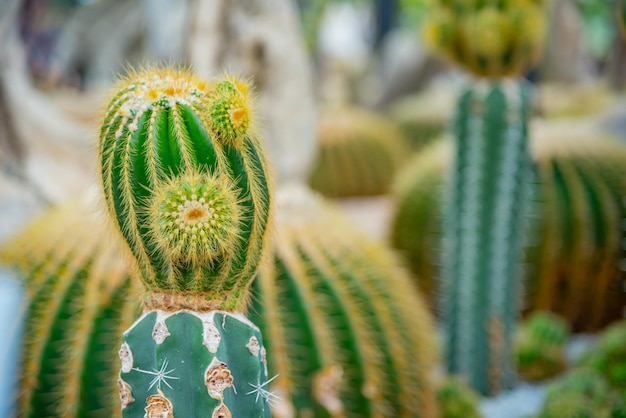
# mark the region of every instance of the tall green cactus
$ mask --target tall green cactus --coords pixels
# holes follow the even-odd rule
[[[291,405],[291,411],[283,416],[382,417],[436,417],[436,404],[432,378],[435,364],[434,331],[428,311],[413,288],[406,273],[383,247],[369,241],[349,226],[341,216],[319,197],[303,188],[282,189],[277,201],[277,236],[273,266],[264,266],[253,286],[253,318],[268,339],[269,367],[278,376],[273,385],[274,391]]]
[[[319,151],[310,176],[309,183],[313,189],[328,197],[339,197],[377,195],[388,192],[394,176],[401,166],[408,149],[406,139],[394,123],[383,116],[367,110],[344,106],[325,108],[320,114],[318,126],[318,135]]]
[[[269,416],[269,393],[263,387],[268,380],[261,351],[262,341],[257,329],[237,312],[246,306],[248,289],[261,259],[270,206],[270,199],[264,159],[253,129],[248,84],[229,76],[209,84],[181,70],[163,68],[138,72],[119,83],[106,111],[100,134],[100,167],[105,199],[109,211],[139,264],[140,278],[146,289],[144,300],[146,313],[124,333],[120,357],[122,364],[119,385],[124,417],[155,416],[205,416],[210,413],[215,417],[246,416]]]
[[[569,123],[538,126],[531,145],[537,180],[537,190],[532,225],[533,239],[526,251],[526,274],[524,300],[524,311],[547,310],[563,316],[575,331],[595,331],[623,317],[623,308],[626,303],[626,293],[622,290],[625,274],[621,267],[621,260],[624,256],[622,221],[626,215],[626,203],[622,198],[626,193],[626,147],[618,142],[579,125]],[[405,255],[410,267],[416,274],[419,287],[432,298],[437,293],[438,257],[441,246],[441,215],[445,197],[441,190],[447,186],[445,171],[451,166],[453,155],[450,141],[441,141],[415,157],[399,175],[393,191],[396,211],[393,216],[391,240],[394,246]]]
[[[484,394],[494,393],[511,385],[514,377],[510,356],[514,331],[520,308],[521,276],[520,263],[523,252],[524,226],[524,211],[527,204],[531,174],[527,138],[528,98],[525,86],[517,83],[487,82],[470,87],[463,95],[459,103],[455,125],[456,157],[444,226],[442,301],[443,317],[446,336],[446,358],[449,372],[466,376],[472,387]]]

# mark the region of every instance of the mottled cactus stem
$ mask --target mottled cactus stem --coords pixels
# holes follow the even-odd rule
[[[491,394],[511,385],[513,379],[512,338],[519,311],[524,212],[530,184],[530,160],[527,142],[528,99],[525,85],[512,81],[475,83],[463,94],[458,105],[455,126],[456,152],[449,200],[444,222],[443,283],[443,311],[447,338],[446,355],[449,372],[466,376],[471,385],[482,394]]]
[[[228,76],[209,84],[181,70],[157,69],[137,73],[122,81],[106,112],[100,136],[101,173],[107,206],[138,263],[145,288],[145,314],[125,333],[120,355],[122,363],[119,385],[123,417],[270,417],[268,400],[273,396],[264,388],[267,382],[261,337],[257,328],[238,313],[246,306],[248,290],[261,258],[270,205],[264,158],[253,131],[248,84]]]

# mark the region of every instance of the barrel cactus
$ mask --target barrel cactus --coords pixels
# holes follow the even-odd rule
[[[120,415],[119,400],[114,396],[117,392],[118,351],[121,341],[121,334],[141,311],[138,301],[141,293],[137,283],[129,281],[130,267],[126,264],[123,246],[109,234],[102,219],[98,217],[95,201],[89,194],[47,214],[0,249],[0,263],[15,270],[23,278],[29,302],[26,308],[25,340],[22,351],[20,387],[18,402],[18,417],[75,417],[108,418]]]
[[[144,286],[144,314],[124,333],[119,354],[122,365],[119,380],[123,417],[182,416],[270,416],[269,403],[272,395],[263,388],[268,383],[262,339],[257,328],[241,314],[247,303],[248,290],[261,259],[270,212],[270,197],[265,161],[255,132],[248,84],[236,78],[224,77],[208,83],[183,70],[161,68],[140,71],[119,82],[106,110],[100,133],[100,169],[106,206],[139,266],[139,278]]]
[[[383,116],[367,110],[344,106],[326,108],[320,114],[318,128],[319,151],[309,181],[311,187],[326,196],[332,197],[362,196],[383,194],[389,191],[393,177],[403,162],[407,149],[406,139],[395,125]]]
[[[566,345],[569,340],[569,326],[563,318],[548,312],[536,311],[529,315],[522,324],[517,334],[515,352],[518,372],[525,380],[543,380],[554,376],[562,372],[566,367]]]
[[[624,274],[620,267],[620,261],[623,257],[623,239],[622,220],[626,215],[626,205],[622,197],[626,194],[626,147],[583,126],[566,126],[559,124],[537,126],[535,139],[532,144],[534,167],[538,184],[532,218],[528,225],[534,236],[526,251],[525,311],[546,310],[563,316],[575,331],[594,331],[622,317],[626,296],[622,289]],[[445,197],[443,191],[447,183],[446,170],[452,163],[453,156],[450,143],[444,140],[434,145],[421,156],[416,156],[399,175],[394,188],[396,208],[391,227],[391,239],[394,246],[405,255],[410,267],[417,273],[419,287],[429,291],[432,298],[438,288],[437,282],[441,233],[441,220]]]
[[[441,418],[481,418],[482,416],[479,410],[480,399],[477,393],[470,388],[467,384],[458,378],[447,376],[438,383],[436,392]]]
[[[278,197],[277,236],[273,265],[262,269],[254,287],[253,317],[268,339],[269,367],[278,377],[274,383],[274,392],[291,401],[296,416],[336,416],[359,417],[390,416],[435,416],[436,404],[431,374],[436,363],[433,329],[430,316],[406,273],[388,251],[367,239],[351,227],[329,204],[302,187],[291,186],[282,190]]]

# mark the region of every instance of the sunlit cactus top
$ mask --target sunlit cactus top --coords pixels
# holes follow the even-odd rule
[[[435,49],[478,76],[495,78],[500,77],[521,75],[537,62],[542,52],[546,27],[546,0],[431,0],[433,4],[431,12],[423,29],[425,40]]]
[[[266,228],[270,213],[270,201],[265,159],[254,131],[249,85],[236,77],[225,76],[209,83],[182,69],[158,68],[135,72],[119,83],[107,109],[100,135],[100,166],[105,197],[109,210],[139,263],[142,279],[148,290],[146,300],[147,306],[162,309],[237,310],[245,304],[246,290],[261,259]]]

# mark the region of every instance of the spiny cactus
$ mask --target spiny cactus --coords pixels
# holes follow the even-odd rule
[[[128,281],[129,269],[126,263],[122,246],[109,236],[101,219],[97,218],[95,201],[90,197],[84,197],[46,215],[0,249],[0,263],[17,271],[24,280],[28,299],[22,356],[18,413],[18,417],[69,417],[110,418],[119,414],[119,402],[115,396],[119,360],[117,354],[122,334],[139,312],[139,305],[136,301],[140,295],[137,284]]]
[[[124,334],[120,355],[122,366],[119,381],[123,417],[141,417],[205,416],[210,413],[214,417],[249,416],[270,416],[268,400],[272,397],[263,387],[268,381],[261,337],[255,326],[238,313],[245,307],[248,289],[261,259],[266,227],[269,218],[270,198],[264,158],[253,128],[249,86],[238,79],[228,76],[209,84],[182,70],[162,68],[137,72],[120,81],[106,111],[100,134],[100,168],[105,199],[109,211],[139,264],[140,278],[146,289],[144,300],[146,311]]]
[[[601,374],[592,369],[580,368],[570,372],[549,386],[544,404],[537,418],[612,418],[623,417],[623,410],[622,401],[612,392]]]
[[[569,326],[563,318],[548,312],[536,311],[531,314],[522,324],[516,337],[515,352],[518,373],[526,380],[542,380],[557,375],[566,368],[566,345],[569,339]]]
[[[304,188],[284,189],[278,199],[277,232],[274,265],[262,269],[254,285],[253,319],[259,325],[267,339],[270,372],[279,375],[272,385],[273,391],[290,402],[292,408],[277,416],[390,417],[436,417],[435,395],[431,379],[432,368],[435,364],[434,331],[428,312],[413,288],[405,272],[385,249],[369,241],[352,229],[328,204]]]
[[[441,418],[481,418],[482,414],[479,411],[479,395],[474,391],[464,382],[458,378],[447,376],[437,386],[437,401],[439,406]]]
[[[429,44],[453,61],[462,65],[476,75],[489,77],[520,76],[541,57],[546,22],[546,9],[544,0],[509,0],[494,2],[455,0],[440,0],[435,3],[423,30],[423,35]]]
[[[388,191],[393,177],[404,160],[407,149],[406,139],[394,124],[383,116],[364,109],[345,107],[326,108],[320,115],[318,130],[319,151],[309,181],[312,188],[329,197],[339,197],[382,194]]]
[[[626,205],[622,197],[626,194],[626,148],[619,143],[580,126],[567,127],[558,124],[539,127],[532,145],[534,162],[538,185],[535,221],[531,222],[533,238],[526,252],[527,268],[524,310],[548,310],[563,316],[576,332],[596,330],[622,317],[626,294],[622,289],[625,274],[620,268],[620,261],[623,257],[622,241],[623,237],[622,220],[626,215]],[[416,156],[399,175],[394,188],[394,198],[397,208],[392,221],[392,242],[406,257],[418,280],[419,287],[429,292],[431,298],[436,293],[441,233],[441,216],[445,198],[441,191],[446,182],[445,172],[451,164],[453,156],[450,142],[443,141],[435,145],[422,156]]]

